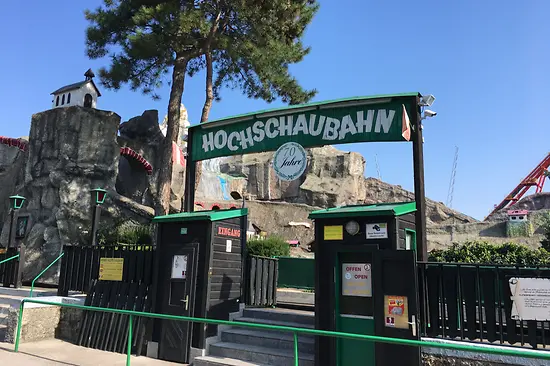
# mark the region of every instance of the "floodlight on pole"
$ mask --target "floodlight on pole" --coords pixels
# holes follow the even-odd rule
[[[22,208],[23,205],[26,199],[25,197],[18,195],[14,195],[9,197],[11,210],[10,215],[9,233],[8,242],[8,248],[11,248],[13,243],[13,228],[15,219],[16,211]]]
[[[93,208],[92,219],[91,242],[92,246],[96,245],[97,232],[100,219],[101,211],[101,206],[105,201],[107,195],[107,191],[101,188],[95,188],[90,191],[91,195],[91,199]]]

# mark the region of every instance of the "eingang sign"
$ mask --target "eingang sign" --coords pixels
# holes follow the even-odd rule
[[[408,141],[410,134],[410,118],[417,110],[418,93],[410,93],[372,97],[368,97],[307,104],[229,118],[193,126],[189,128],[191,144],[190,159],[196,161],[219,157],[277,150],[278,147],[287,142],[295,142],[305,147],[362,142],[385,141]]]

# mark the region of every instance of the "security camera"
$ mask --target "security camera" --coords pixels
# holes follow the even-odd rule
[[[428,107],[432,105],[435,100],[435,98],[433,95],[429,94],[430,95],[423,96],[421,97],[419,105],[421,106]]]
[[[424,112],[425,117],[433,117],[437,115],[437,112],[435,112],[431,110],[426,109]]]

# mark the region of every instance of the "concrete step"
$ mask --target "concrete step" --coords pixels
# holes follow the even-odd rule
[[[291,334],[277,332],[256,330],[249,328],[230,328],[230,329],[222,331],[221,338],[221,342],[258,346],[293,351],[294,349],[294,336]],[[313,336],[305,335],[298,335],[298,342],[299,352],[314,354],[314,340]]]
[[[256,363],[261,363],[262,365],[291,366],[295,365],[295,363],[293,351],[277,349],[273,348],[256,346],[225,342],[220,342],[210,346],[210,356],[224,357],[244,361]],[[314,366],[314,356],[311,354],[300,353],[299,356],[299,362],[300,366]]]
[[[262,366],[261,364],[248,362],[239,360],[222,357],[208,356],[195,358],[193,362],[193,366]]]
[[[283,309],[279,308],[275,309],[255,308],[246,308],[243,313],[243,317],[249,318],[280,321],[281,322],[293,323],[302,324],[314,327],[315,321],[314,313],[306,311]]]
[[[3,295],[9,296],[20,297],[22,298],[30,296],[30,287],[23,286],[25,287],[16,288],[0,287],[0,296],[5,296]],[[33,295],[40,296],[57,296],[57,289],[53,288],[39,288],[35,287],[33,291]]]

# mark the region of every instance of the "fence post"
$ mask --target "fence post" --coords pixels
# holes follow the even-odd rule
[[[14,278],[14,287],[19,289],[22,285],[22,274],[25,261],[25,245],[21,244],[18,249],[19,255],[16,272]]]
[[[297,332],[295,332],[293,333],[294,339],[294,350],[295,366],[299,366],[299,360],[298,343],[298,336]]]
[[[127,355],[126,366],[130,366],[131,358],[132,337],[133,333],[133,315],[129,314],[128,334],[127,351]]]

